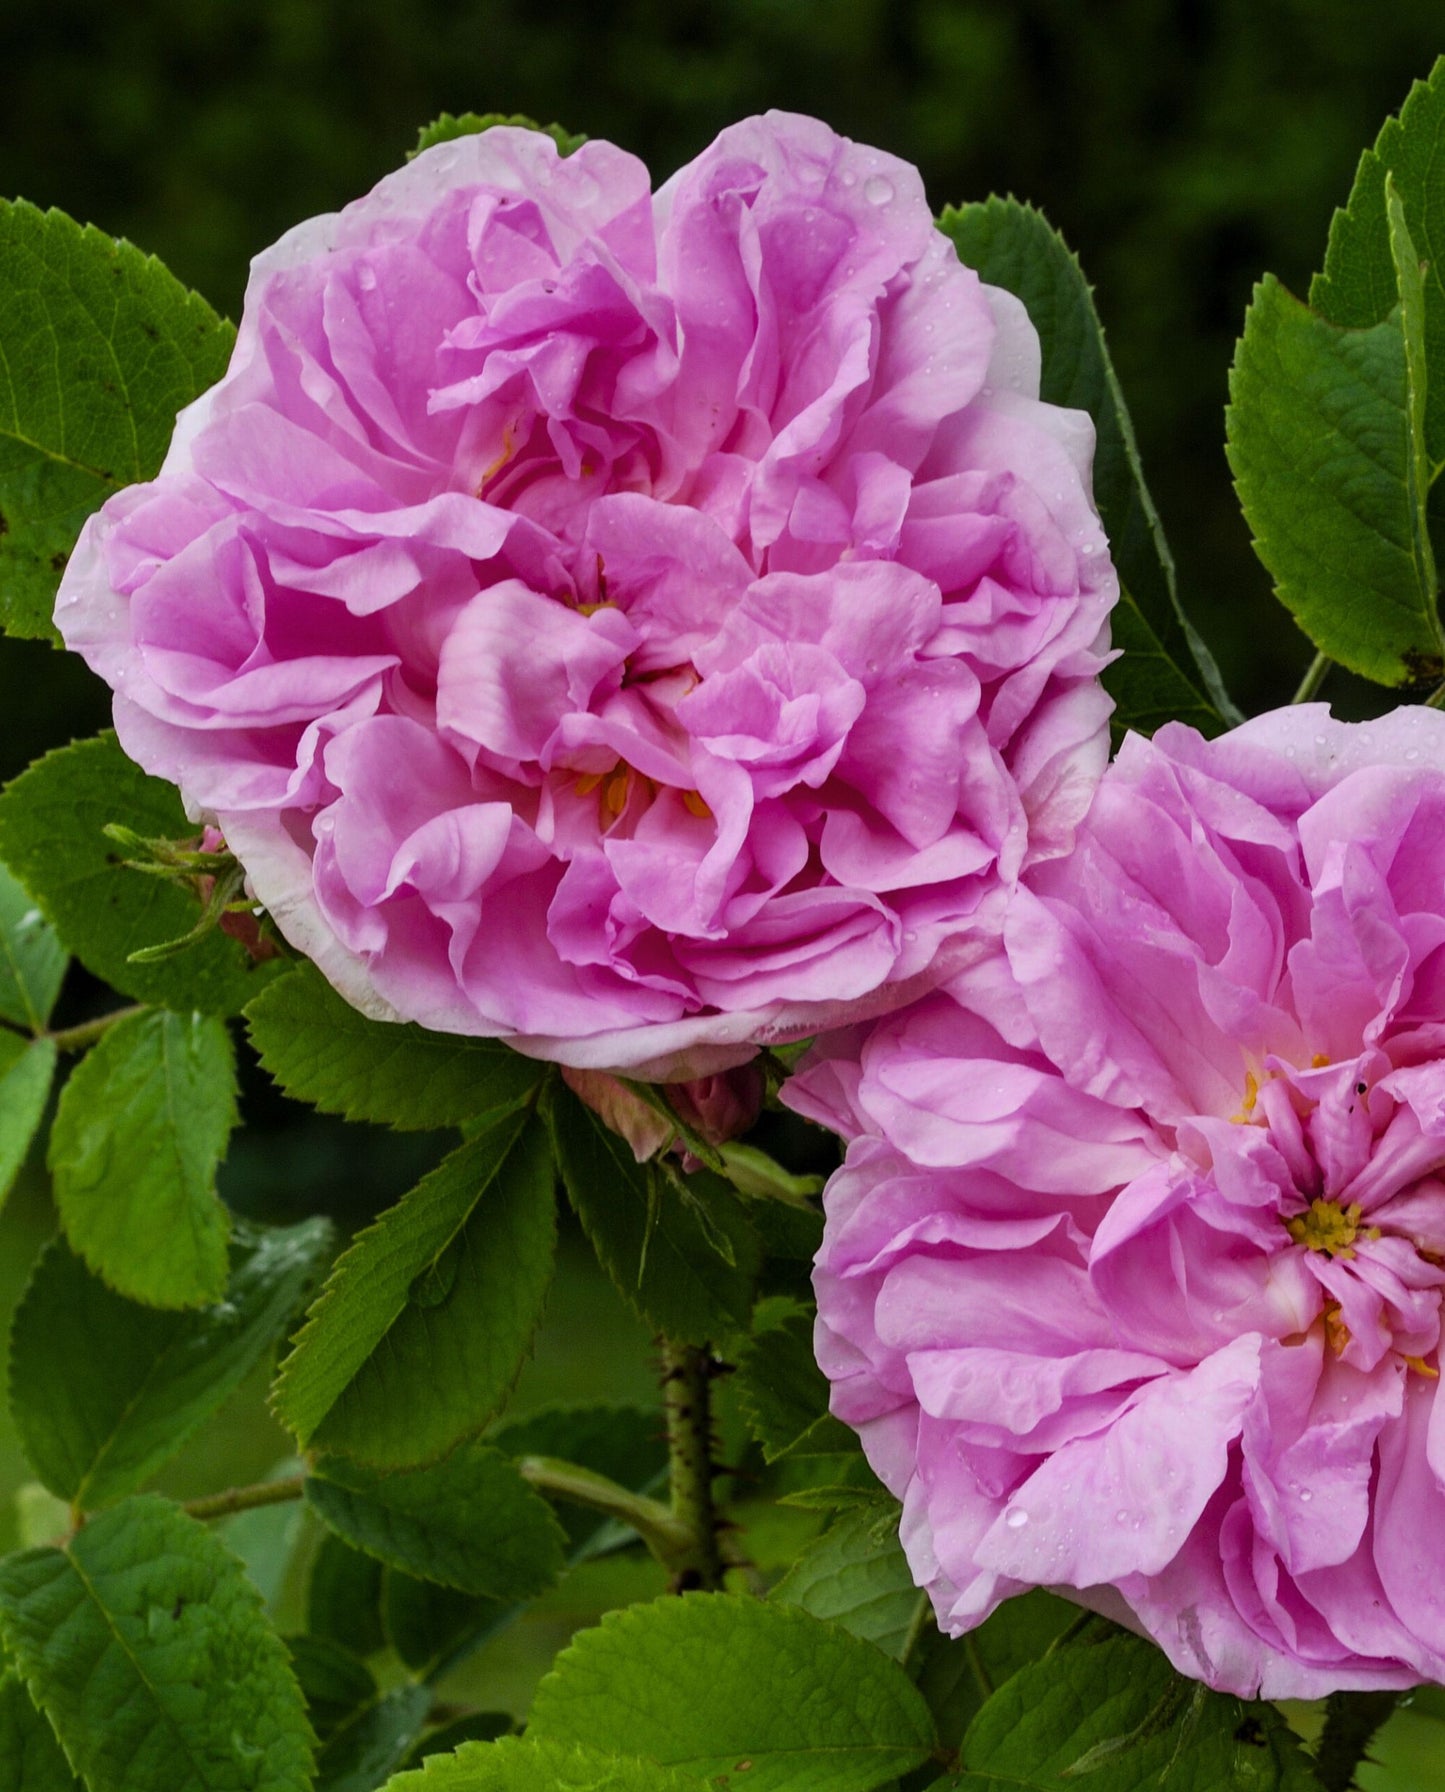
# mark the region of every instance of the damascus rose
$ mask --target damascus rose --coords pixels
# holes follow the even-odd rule
[[[732,128],[654,196],[642,163],[602,142],[562,159],[548,136],[507,127],[432,148],[343,212],[301,225],[256,261],[229,374],[184,415],[158,480],[117,495],[86,529],[57,601],[61,633],[113,687],[121,743],[221,830],[280,929],[365,1013],[482,1035],[573,1065],[693,1079],[744,1061],[753,1044],[899,1004],[957,967],[1022,866],[1065,849],[1103,766],[1107,703],[1096,681],[1116,584],[1089,494],[1090,422],[1038,400],[1039,344],[1018,302],[981,284],[934,226],[915,170],[801,117],[770,115]]]
[[[1313,706],[1262,717],[1209,744],[1178,724],[1127,743],[1103,782],[1072,856],[1038,868],[1012,902],[1000,953],[861,1038],[839,1040],[793,1084],[793,1102],[854,1138],[832,1187],[817,1277],[820,1353],[838,1414],[858,1428],[875,1469],[903,1501],[903,1541],[947,1631],[967,1631],[1013,1591],[1044,1584],[1152,1636],[1182,1671],[1238,1694],[1289,1697],[1445,1678],[1445,1404],[1438,1399],[1445,1258],[1445,716],[1418,707],[1354,727]]]

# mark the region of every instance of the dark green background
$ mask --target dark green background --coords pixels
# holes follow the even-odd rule
[[[1252,282],[1268,267],[1299,291],[1320,261],[1332,206],[1345,197],[1359,152],[1445,45],[1445,19],[1434,0],[1365,7],[1352,0],[832,0],[560,0],[416,0],[404,9],[388,0],[1,0],[0,191],[59,206],[154,251],[221,308],[237,313],[249,256],[301,217],[345,203],[398,163],[421,124],[443,109],[516,110],[618,141],[646,158],[660,179],[736,117],[774,105],[820,114],[841,131],[919,162],[937,206],[1007,189],[1042,206],[1077,248],[1092,279],[1192,609],[1246,710],[1284,699],[1309,652],[1272,601],[1233,498],[1220,444],[1227,365]],[[0,773],[102,718],[104,701],[82,669],[33,646],[0,650]]]

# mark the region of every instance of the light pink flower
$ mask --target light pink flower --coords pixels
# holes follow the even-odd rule
[[[116,496],[86,529],[57,601],[62,634],[116,690],[115,721],[126,750],[220,827],[282,931],[364,1012],[489,1036],[570,1064],[690,1079],[745,1060],[754,1045],[899,1004],[960,962],[992,901],[1029,861],[1063,850],[1103,765],[1107,703],[1096,680],[1116,585],[1088,491],[1089,420],[1038,401],[1038,342],[1018,302],[982,285],[933,226],[916,171],[804,118],[774,114],[733,128],[654,196],[639,161],[599,141],[562,160],[547,136],[505,127],[433,148],[340,214],[303,224],[256,261],[230,372],[183,417],[160,478]]]
[[[792,1101],[855,1139],[828,1195],[828,1227],[818,1267],[819,1351],[838,1414],[858,1428],[876,1470],[904,1502],[903,1541],[946,1630],[964,1632],[1019,1588],[1046,1584],[1150,1634],[1181,1670],[1231,1692],[1286,1697],[1445,1678],[1445,1403],[1440,1402],[1440,1307],[1445,1278],[1445,716],[1418,707],[1352,727],[1315,705],[1262,717],[1209,744],[1177,724],[1147,743],[1131,736],[1103,782],[1072,856],[1038,868],[1011,903],[1003,949],[909,1013],[837,1041],[792,1086]]]

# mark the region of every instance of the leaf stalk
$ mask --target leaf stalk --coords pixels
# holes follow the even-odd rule
[[[517,1459],[516,1466],[523,1479],[545,1495],[584,1505],[632,1528],[654,1556],[668,1571],[677,1573],[689,1560],[693,1546],[692,1533],[667,1504],[626,1488],[600,1474],[579,1465],[549,1457],[527,1454]]]
[[[233,1488],[213,1495],[205,1496],[183,1503],[182,1509],[191,1517],[204,1522],[246,1511],[299,1499],[304,1493],[306,1476],[300,1474],[257,1484]]]
[[[1318,694],[1333,663],[1327,654],[1320,652],[1315,657],[1306,671],[1291,701],[1291,705],[1303,704],[1310,701]]]
[[[133,1004],[71,1027],[52,1031],[42,1036],[48,1037],[61,1053],[83,1052],[99,1040],[113,1025],[146,1012],[146,1004]]]

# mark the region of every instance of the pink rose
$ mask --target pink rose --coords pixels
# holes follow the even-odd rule
[[[1209,744],[1177,724],[1147,742],[1131,737],[1103,782],[1072,856],[1039,868],[1013,901],[999,954],[865,1038],[839,1041],[791,1086],[794,1105],[840,1125],[856,1139],[828,1194],[828,1226],[817,1272],[820,1351],[838,1414],[857,1427],[878,1473],[902,1499],[904,1544],[946,1630],[965,1632],[1012,1591],[1045,1584],[1151,1635],[1182,1671],[1244,1696],[1294,1697],[1444,1678],[1445,1405],[1439,1398],[1445,1220],[1445,716],[1417,707],[1353,727],[1315,705],[1262,717]]]
[[[1093,432],[1086,417],[1038,401],[1038,342],[1018,302],[982,285],[933,226],[916,171],[804,118],[774,114],[733,128],[654,196],[641,163],[601,141],[561,160],[549,137],[508,127],[434,147],[340,214],[304,223],[256,261],[230,372],[183,416],[160,478],[116,496],[85,530],[57,601],[62,634],[115,689],[115,722],[125,749],[221,828],[279,929],[367,1014],[508,1039],[522,1052],[683,1080],[732,1066],[768,1040],[899,1005],[965,960],[1021,866],[1065,849],[1104,762],[1107,702],[1096,680],[1117,588],[1087,487]]]

